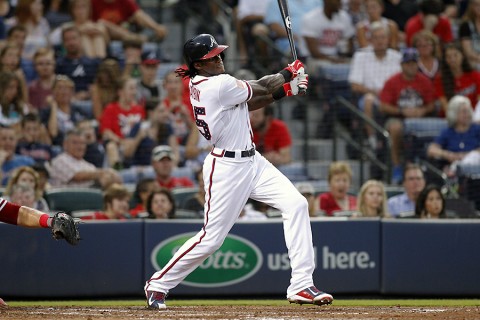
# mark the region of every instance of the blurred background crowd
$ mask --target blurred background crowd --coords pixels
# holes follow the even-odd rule
[[[280,70],[293,59],[276,0],[0,0],[0,159],[3,196],[14,202],[47,211],[63,210],[82,219],[181,218],[202,218],[205,194],[201,166],[212,146],[197,130],[189,98],[188,79],[178,78],[174,71],[183,64],[182,49],[184,41],[199,33],[211,33],[219,43],[230,45],[225,58],[226,71],[248,81]],[[324,216],[397,218],[408,217],[426,218],[477,217],[480,209],[480,109],[478,105],[480,90],[480,0],[289,0],[295,42],[299,57],[306,63],[311,82],[307,96],[250,113],[256,148],[295,183],[299,191],[309,200],[311,217]],[[264,219],[281,216],[279,212],[261,203],[249,201],[238,219]],[[67,199],[70,204],[59,206],[58,197]]]

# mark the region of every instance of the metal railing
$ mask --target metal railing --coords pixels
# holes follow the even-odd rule
[[[360,163],[360,181],[364,183],[364,170],[365,162],[367,161],[379,167],[383,174],[382,176],[384,181],[388,184],[390,184],[391,180],[392,165],[390,152],[391,148],[390,136],[388,132],[376,122],[368,117],[354,105],[343,97],[337,95],[335,103],[339,105],[333,108],[334,133],[333,138],[333,161],[336,161],[337,147],[337,138],[343,139],[345,143],[360,153],[359,161]],[[340,129],[338,116],[337,107],[342,107],[360,123],[360,128],[359,132],[363,132],[366,125],[369,125],[382,139],[385,147],[383,149],[385,158],[385,162],[380,160],[371,148],[365,148],[362,143],[364,137],[362,135],[355,140],[346,132]]]

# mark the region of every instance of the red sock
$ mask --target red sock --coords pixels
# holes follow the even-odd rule
[[[7,201],[3,199],[0,202],[0,221],[11,224],[16,225],[17,225],[18,214],[20,207],[20,206]]]

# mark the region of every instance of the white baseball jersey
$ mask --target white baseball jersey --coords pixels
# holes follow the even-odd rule
[[[231,150],[247,150],[253,147],[252,132],[249,120],[249,115],[247,102],[252,96],[252,90],[249,84],[245,81],[239,80],[227,74],[221,74],[213,77],[195,76],[190,82],[190,93],[191,101],[196,119],[196,124],[202,135],[216,147]]]
[[[151,291],[167,293],[178,284],[210,255],[220,247],[231,228],[235,223],[249,198],[265,203],[282,211],[286,245],[288,250],[292,272],[290,285],[287,289],[287,297],[291,297],[302,290],[313,286],[314,255],[307,201],[284,175],[258,152],[240,152],[253,149],[252,129],[250,125],[247,101],[252,97],[252,89],[248,83],[225,74],[208,77],[196,75],[190,82],[189,88],[197,126],[202,134],[219,150],[213,149],[204,160],[203,174],[205,193],[205,208],[204,226],[197,234],[183,244],[176,252],[172,259],[149,279],[144,287],[145,291]]]

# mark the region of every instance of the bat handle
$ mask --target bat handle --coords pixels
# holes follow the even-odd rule
[[[304,88],[299,88],[298,94],[299,96],[303,96],[306,95],[306,89]]]

